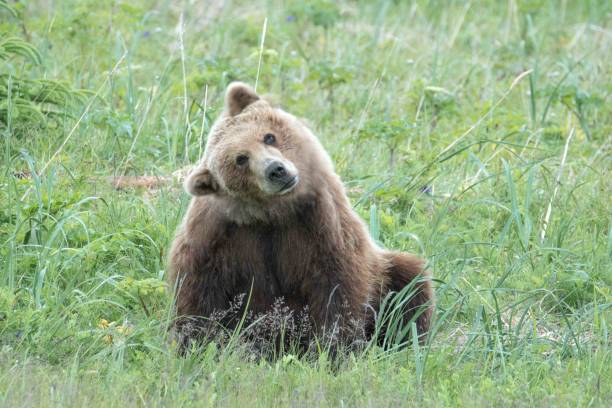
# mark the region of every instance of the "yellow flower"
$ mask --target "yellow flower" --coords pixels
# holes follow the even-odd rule
[[[126,335],[126,336],[130,334],[132,330],[131,327],[127,326],[120,325],[116,327],[116,331],[121,334]]]
[[[101,319],[98,324],[97,327],[101,329],[106,329],[110,326],[110,322],[109,321],[105,319]]]
[[[107,344],[112,344],[113,342],[113,336],[109,334],[108,334],[103,337],[103,341]]]

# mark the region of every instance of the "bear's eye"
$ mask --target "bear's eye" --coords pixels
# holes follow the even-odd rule
[[[238,155],[236,159],[236,164],[240,166],[245,165],[248,161],[248,156],[244,155]]]
[[[273,134],[269,133],[268,133],[264,135],[263,142],[268,145],[272,145],[275,144],[276,140],[276,138]]]

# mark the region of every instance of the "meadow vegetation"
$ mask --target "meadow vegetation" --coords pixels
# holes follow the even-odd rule
[[[68,0],[54,2],[0,0],[0,406],[287,406],[612,406],[612,376],[609,332],[612,274],[612,99],[612,8],[607,0],[403,1],[316,1]],[[434,275],[438,302],[433,332],[424,345],[412,343],[400,351],[385,351],[373,346],[333,361],[324,350],[314,357],[287,353],[272,360],[253,356],[236,342],[225,348],[211,344],[180,358],[166,328],[172,316],[171,292],[165,284],[167,250],[190,197],[180,187],[180,175],[200,157],[209,127],[222,108],[222,92],[232,80],[246,81],[310,124],[332,156],[357,211],[365,218],[375,239],[385,247],[415,252],[426,258]],[[117,176],[150,176],[151,183],[118,185],[108,181]]]

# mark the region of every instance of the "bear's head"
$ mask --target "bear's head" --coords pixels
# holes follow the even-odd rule
[[[186,180],[185,188],[192,196],[214,196],[226,209],[226,213],[235,213],[236,221],[247,222],[252,218],[269,219],[272,213],[285,214],[306,196],[312,196],[334,172],[331,161],[317,139],[302,122],[292,115],[272,105],[255,93],[253,89],[242,83],[231,83],[226,92],[224,111],[209,132],[204,156]]]

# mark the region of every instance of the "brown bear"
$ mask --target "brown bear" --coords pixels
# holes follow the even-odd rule
[[[372,336],[374,320],[382,299],[391,292],[397,292],[413,281],[415,292],[402,313],[407,321],[414,319],[420,337],[428,331],[433,310],[434,296],[429,275],[420,259],[410,254],[381,249],[372,240],[364,223],[352,209],[339,176],[335,172],[330,158],[316,137],[299,119],[271,105],[243,83],[231,83],[226,92],[225,109],[210,131],[204,156],[185,181],[185,188],[193,197],[172,246],[169,262],[169,280],[176,290],[177,328],[180,333],[186,323],[194,318],[203,320],[229,307],[237,295],[248,295],[248,308],[257,313],[265,313],[281,297],[292,310],[306,310],[314,332],[320,334],[330,327],[343,327],[350,320],[363,322]],[[198,331],[185,331],[183,341],[199,337]]]

